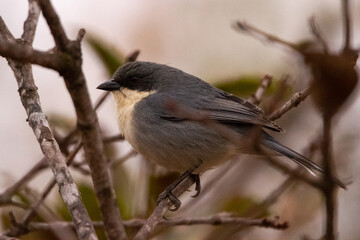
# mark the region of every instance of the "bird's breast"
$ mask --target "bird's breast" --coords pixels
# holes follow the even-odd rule
[[[113,91],[113,95],[116,103],[118,122],[119,128],[122,133],[127,141],[134,147],[133,119],[133,116],[135,105],[143,99],[150,95],[153,92],[146,92],[127,89],[123,89],[120,91]]]

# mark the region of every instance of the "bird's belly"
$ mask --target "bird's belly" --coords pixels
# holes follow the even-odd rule
[[[238,152],[238,148],[231,143],[210,130],[201,127],[199,132],[199,123],[187,122],[191,127],[178,126],[177,124],[185,124],[175,122],[173,123],[165,123],[162,125],[154,126],[150,129],[142,129],[141,124],[136,126],[139,130],[137,134],[128,140],[134,149],[153,162],[168,169],[180,172],[184,172],[188,170],[194,170],[195,173],[200,173],[218,165],[234,156]]]

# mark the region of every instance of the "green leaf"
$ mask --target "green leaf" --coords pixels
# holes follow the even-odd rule
[[[254,75],[255,76],[243,76],[230,79],[217,81],[218,83],[214,85],[224,91],[228,92],[237,96],[246,97],[250,96],[251,94],[255,93],[261,82],[262,76],[258,76]],[[266,90],[266,94],[268,95],[274,93],[278,85],[278,81],[275,80],[277,79],[273,79],[272,83]]]
[[[90,34],[86,37],[86,41],[95,52],[100,59],[103,63],[107,70],[110,76],[115,72],[117,68],[123,64],[125,59],[124,54],[123,54],[118,50],[113,47],[108,43],[96,36]]]

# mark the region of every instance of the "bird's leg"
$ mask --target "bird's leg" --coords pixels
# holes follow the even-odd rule
[[[194,168],[194,169],[186,171],[175,181],[166,188],[159,196],[157,200],[157,204],[158,204],[163,200],[167,198],[169,198],[174,205],[174,208],[168,210],[174,211],[178,210],[181,206],[181,202],[172,192],[182,181],[189,177],[192,177],[195,182],[196,186],[195,185],[196,194],[192,197],[195,197],[199,195],[201,188],[199,175],[197,174],[192,174],[192,172],[197,168]]]
[[[195,182],[195,191],[196,191],[195,195],[191,196],[193,197],[197,197],[200,193],[201,189],[200,178],[198,174],[191,174],[190,176],[192,177]]]

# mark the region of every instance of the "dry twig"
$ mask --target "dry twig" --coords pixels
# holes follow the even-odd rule
[[[41,149],[51,168],[58,184],[61,195],[65,203],[70,211],[74,221],[78,235],[80,239],[97,239],[96,235],[86,210],[81,200],[79,192],[76,186],[73,182],[71,175],[66,166],[65,160],[53,135],[45,116],[42,111],[39,98],[32,74],[31,65],[27,63],[23,64],[8,58],[9,64],[13,71],[19,87],[19,96],[28,116],[28,121],[40,145]],[[29,15],[28,19],[25,24],[24,31],[35,31],[37,22],[34,18],[38,18],[40,12],[38,8],[34,7],[29,9],[36,11]],[[15,43],[15,39],[7,28],[4,22],[0,18],[0,31],[2,41],[9,41]],[[30,39],[23,39],[29,43],[32,42],[34,33],[22,34]],[[22,46],[27,43],[17,43],[17,45]],[[35,2],[30,0],[30,4],[38,4]]]

